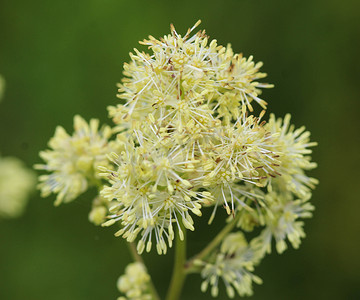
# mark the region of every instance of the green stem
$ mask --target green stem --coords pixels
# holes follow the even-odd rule
[[[143,259],[138,253],[135,244],[132,242],[126,242],[126,245],[127,243],[131,255],[134,261],[138,262],[144,265],[145,267],[145,264]],[[152,280],[150,278],[149,286],[151,295],[153,300],[160,300],[160,298],[154,285]]]
[[[175,247],[175,255],[173,272],[168,292],[165,300],[176,300],[180,299],[181,292],[183,287],[186,276],[185,270],[186,256],[186,232],[181,223],[181,229],[184,234],[184,238],[183,242],[180,238],[179,233],[176,234]]]
[[[237,216],[233,218],[233,220],[228,223],[215,237],[204,249],[192,258],[186,262],[185,267],[185,273],[188,274],[193,272],[196,271],[196,267],[194,266],[194,262],[197,260],[201,260],[210,254],[214,248],[216,248],[224,239],[227,234],[232,231],[238,221],[239,217],[239,213]]]

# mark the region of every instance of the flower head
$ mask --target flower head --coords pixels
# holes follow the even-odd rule
[[[113,161],[119,169],[113,170],[101,167],[102,175],[108,178],[111,185],[101,190],[101,195],[106,199],[118,202],[111,209],[112,214],[108,216],[110,220],[103,225],[110,225],[119,220],[123,228],[116,234],[125,237],[129,241],[133,241],[140,232],[141,238],[138,244],[138,250],[141,254],[146,245],[146,250],[150,251],[152,243],[152,236],[155,236],[158,253],[166,253],[166,247],[165,239],[171,247],[174,236],[173,223],[181,236],[180,221],[187,229],[194,230],[194,222],[190,213],[201,216],[201,204],[207,201],[211,201],[211,195],[205,192],[196,191],[196,187],[192,181],[191,175],[194,171],[191,165],[196,162],[186,157],[185,153],[177,146],[168,148],[160,143],[155,145],[150,141],[139,139],[140,146],[136,146],[130,141],[124,146],[125,150],[119,155],[113,154]]]
[[[221,198],[230,214],[229,202],[233,211],[235,199],[238,195],[229,188],[234,182],[260,179],[258,169],[261,165],[264,150],[258,146],[266,139],[264,130],[251,118],[245,121],[247,125],[231,128],[230,120],[237,120],[238,126],[247,109],[252,110],[251,102],[255,101],[265,108],[266,102],[258,98],[259,88],[271,86],[255,82],[266,75],[258,71],[262,63],[254,65],[252,58],[247,59],[233,53],[230,46],[226,48],[217,44],[216,39],[209,42],[204,30],[192,35],[192,31],[198,26],[200,21],[182,37],[171,25],[171,33],[158,40],[151,36],[140,43],[150,48],[150,54],[136,50],[130,54],[131,62],[124,65],[124,78],[119,86],[119,97],[127,102],[114,107],[109,107],[109,113],[115,123],[127,129],[119,136],[124,140],[129,140],[125,151],[113,162],[119,167],[116,172],[102,167],[103,175],[109,179],[110,186],[103,189],[102,194],[106,199],[118,201],[118,205],[113,207],[105,225],[110,225],[119,220],[123,228],[117,233],[131,241],[141,234],[141,238],[138,244],[138,252],[151,249],[151,237],[155,236],[158,252],[166,252],[166,242],[171,247],[174,236],[174,227],[182,237],[181,222],[188,230],[194,230],[194,222],[190,213],[201,216],[201,206],[211,204],[214,198],[213,194],[231,195],[231,199]],[[239,150],[231,151],[233,144],[239,145]],[[261,135],[260,139],[256,142],[256,134]],[[231,174],[228,176],[225,169],[230,169]],[[233,136],[241,135],[235,142]],[[246,148],[247,154],[239,154]],[[236,152],[233,158],[231,152]]]
[[[192,35],[192,31],[200,24],[200,20],[183,36],[177,33],[175,29],[171,24],[171,33],[158,40],[151,36],[140,43],[149,47],[150,54],[133,49],[135,53],[130,53],[131,62],[124,65],[124,73],[125,77],[119,85],[119,97],[127,102],[114,107],[109,107],[109,112],[115,123],[132,128],[133,124],[150,114],[157,120],[165,123],[180,132],[189,121],[205,130],[214,125],[214,119],[222,118],[225,123],[238,118],[244,109],[252,110],[251,102],[255,101],[265,109],[267,103],[257,96],[262,92],[259,88],[272,87],[267,84],[261,84],[256,81],[267,75],[258,71],[262,63],[255,64],[252,57],[246,59],[240,54],[234,54],[230,46],[226,48],[217,44],[216,40],[210,41],[204,30]]]
[[[223,206],[228,214],[242,214],[238,224],[248,230],[265,225],[264,211],[273,204],[271,199],[265,197],[264,187],[271,191],[281,187],[281,192],[292,192],[304,196],[316,181],[307,177],[304,172],[315,166],[307,155],[309,147],[315,144],[308,141],[308,134],[289,126],[289,116],[283,122],[271,116],[268,124],[262,120],[265,110],[257,117],[248,113],[253,111],[253,100],[266,109],[266,102],[258,97],[261,88],[270,86],[256,81],[266,75],[258,71],[262,63],[253,64],[252,57],[247,59],[233,53],[230,46],[222,47],[214,40],[209,43],[204,31],[191,35],[197,24],[183,36],[179,35],[172,25],[170,34],[158,40],[151,36],[140,43],[150,48],[150,54],[136,50],[131,56],[131,63],[123,65],[125,77],[119,87],[119,98],[125,100],[125,104],[120,104],[116,107],[109,107],[109,112],[115,123],[126,129],[119,135],[117,141],[122,144],[123,152],[113,155],[112,161],[116,169],[101,166],[102,175],[108,179],[109,185],[102,190],[102,197],[116,203],[111,209],[104,226],[119,222],[122,228],[116,233],[133,242],[140,234],[137,251],[150,250],[154,239],[159,253],[166,253],[167,245],[171,247],[176,229],[182,237],[181,223],[186,229],[195,230],[192,214],[200,216],[202,207],[213,205],[212,221],[219,206]]]
[[[270,192],[265,197],[267,203],[269,203],[267,208],[263,210],[261,218],[263,218],[262,222],[265,227],[257,238],[252,241],[254,247],[260,250],[263,254],[271,252],[271,243],[274,238],[276,245],[276,249],[278,253],[284,252],[287,248],[286,240],[288,240],[294,248],[298,248],[301,242],[301,238],[305,238],[305,233],[303,228],[304,223],[301,219],[312,217],[312,211],[314,210],[314,206],[308,202],[308,199],[294,199],[292,193],[280,193]]]
[[[252,273],[254,267],[259,261],[259,257],[257,253],[247,242],[244,236],[241,232],[237,232],[228,235],[223,241],[219,252],[208,262],[197,262],[197,265],[202,266],[201,276],[204,278],[201,289],[204,293],[207,290],[209,285],[211,285],[211,295],[215,298],[218,294],[218,287],[220,279],[224,282],[228,296],[231,298],[235,298],[235,291],[241,296],[252,295],[252,283],[262,284],[262,280],[257,276]]]
[[[304,198],[309,198],[311,194],[311,190],[318,184],[318,180],[307,176],[304,172],[316,168],[317,164],[311,161],[311,157],[309,155],[313,152],[309,148],[317,145],[317,142],[310,142],[310,132],[306,131],[304,126],[303,126],[295,130],[295,126],[290,124],[291,115],[287,114],[283,120],[280,118],[276,119],[274,114],[271,114],[269,122],[265,126],[266,129],[273,134],[277,134],[276,140],[274,142],[274,151],[281,153],[280,159],[280,165],[278,170],[282,176],[271,179],[270,187],[283,192],[289,191],[293,192],[296,196]]]
[[[50,173],[39,177],[40,182],[39,187],[44,198],[51,193],[57,194],[55,205],[72,201],[87,189],[89,185],[99,180],[97,168],[100,165],[109,165],[105,155],[114,149],[115,143],[108,142],[114,131],[108,126],[104,126],[99,130],[99,121],[95,119],[90,120],[89,124],[78,115],[74,117],[74,131],[73,135],[69,135],[62,126],[57,127],[54,136],[49,143],[51,150],[47,150],[40,152],[40,156],[45,162],[45,164],[36,164],[35,169],[44,170]]]

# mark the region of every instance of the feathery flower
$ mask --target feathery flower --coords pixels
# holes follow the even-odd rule
[[[274,136],[264,128],[260,122],[262,113],[258,119],[251,116],[246,118],[243,116],[241,121],[232,126],[224,126],[218,129],[214,136],[215,140],[213,147],[207,149],[208,154],[206,171],[208,171],[203,180],[203,185],[208,188],[216,199],[217,199],[212,217],[214,217],[216,206],[221,203],[226,209],[228,214],[235,211],[235,209],[238,205],[247,206],[240,198],[246,195],[253,199],[252,195],[247,192],[247,188],[244,183],[261,187],[265,185],[267,179],[278,175],[277,169],[279,166],[278,153],[273,151],[272,144]]]
[[[211,286],[211,295],[215,298],[218,294],[219,289],[218,287],[220,278],[224,282],[228,296],[231,298],[235,298],[235,291],[241,296],[249,296],[253,294],[252,285],[253,282],[261,284],[262,280],[251,272],[254,270],[254,265],[258,264],[260,258],[257,253],[247,242],[244,236],[241,232],[236,232],[228,235],[223,241],[219,252],[209,262],[199,261],[196,262],[198,266],[202,266],[201,275],[204,279],[200,289],[204,292],[208,289],[209,283]]]
[[[305,198],[309,198],[311,194],[311,189],[314,189],[319,180],[309,177],[304,172],[313,169],[318,165],[314,162],[311,162],[311,157],[308,155],[313,152],[309,148],[317,145],[317,142],[310,142],[310,132],[306,131],[304,126],[297,129],[292,125],[290,123],[291,116],[288,113],[283,120],[280,118],[276,119],[274,114],[271,114],[269,121],[264,128],[273,134],[278,134],[274,142],[274,151],[281,153],[280,162],[280,166],[278,170],[282,176],[271,179],[270,187],[271,187],[282,192],[291,191],[299,197]]]
[[[297,129],[290,123],[290,115],[277,119],[272,114],[268,123],[262,120],[268,103],[260,97],[262,88],[269,88],[273,85],[258,82],[267,75],[261,72],[262,62],[254,63],[252,55],[247,59],[241,54],[234,54],[230,45],[224,47],[209,39],[204,30],[192,34],[200,20],[182,37],[171,24],[171,33],[158,40],[151,36],[139,43],[148,47],[148,53],[137,50],[130,54],[131,62],[124,64],[124,77],[118,87],[122,104],[108,107],[109,115],[117,126],[113,129],[106,126],[99,130],[98,121],[93,119],[88,125],[80,116],[75,116],[75,132],[71,137],[59,126],[49,145],[53,149],[39,153],[46,163],[35,167],[52,173],[41,177],[39,186],[44,197],[52,193],[58,194],[55,204],[72,201],[92,184],[101,187],[101,177],[108,181],[93,201],[89,219],[95,225],[110,226],[116,223],[120,228],[114,236],[121,236],[129,242],[137,241],[137,253],[150,252],[154,243],[158,254],[165,254],[172,245],[176,231],[180,240],[184,239],[184,229],[193,231],[196,226],[192,215],[201,216],[203,208],[212,207],[211,223],[219,206],[223,206],[230,218],[237,216],[237,227],[249,233],[256,229],[260,234],[248,243],[242,232],[228,233],[231,224],[214,239],[228,234],[218,249],[210,242],[212,253],[202,252],[194,265],[198,266],[204,279],[201,290],[206,291],[210,284],[212,296],[217,296],[219,280],[224,282],[228,296],[233,298],[236,291],[240,296],[252,294],[252,283],[261,283],[261,279],[252,273],[254,268],[271,248],[271,242],[275,240],[277,252],[282,253],[287,247],[287,239],[296,249],[305,235],[301,218],[311,217],[314,207],[308,202],[317,180],[308,176],[305,172],[317,166],[311,160],[309,147],[315,146],[304,127]],[[127,295],[118,299],[146,300],[152,298],[148,293],[149,276],[142,264],[129,264],[118,283],[119,290]],[[257,118],[253,113],[254,103],[263,109]],[[108,140],[115,131],[120,132],[112,142]]]
[[[155,119],[169,124],[180,132],[187,122],[192,121],[205,129],[212,125],[214,118],[224,117],[227,121],[238,118],[242,110],[247,108],[252,111],[251,101],[257,101],[264,109],[267,103],[258,97],[261,91],[259,88],[267,88],[272,86],[255,81],[267,75],[258,71],[262,63],[253,64],[251,56],[248,60],[240,54],[233,55],[230,45],[226,48],[217,44],[216,39],[209,42],[204,30],[191,36],[191,32],[200,24],[200,20],[183,36],[177,33],[175,29],[171,24],[171,33],[158,40],[151,36],[140,44],[148,46],[150,54],[133,49],[135,53],[130,53],[131,62],[124,65],[124,73],[125,77],[119,85],[119,97],[127,102],[114,107],[109,107],[109,113],[116,124],[126,125],[131,129],[134,121],[138,121],[151,113]]]
[[[138,252],[151,249],[153,235],[159,253],[166,253],[166,241],[170,247],[174,236],[173,223],[177,226],[181,237],[180,221],[187,229],[194,230],[193,220],[189,212],[201,216],[201,207],[215,205],[209,223],[215,216],[218,206],[223,206],[229,214],[241,213],[244,217],[239,220],[240,225],[250,231],[255,226],[265,226],[264,211],[271,203],[265,200],[262,188],[268,187],[269,191],[283,185],[281,192],[290,191],[304,196],[317,180],[306,177],[304,171],[316,166],[306,154],[310,153],[308,148],[316,144],[308,142],[308,134],[289,126],[289,115],[283,121],[272,116],[268,124],[262,120],[265,110],[256,117],[247,113],[253,111],[252,100],[266,109],[266,102],[258,98],[261,88],[271,86],[255,82],[266,75],[258,72],[262,63],[254,64],[251,57],[247,59],[233,53],[230,46],[226,48],[217,45],[216,40],[209,42],[203,30],[191,37],[192,27],[183,38],[171,26],[171,34],[159,40],[151,37],[140,43],[149,46],[151,55],[135,49],[135,54],[130,54],[132,62],[124,65],[125,78],[119,86],[119,97],[127,102],[108,109],[115,123],[126,129],[117,138],[126,150],[112,160],[118,170],[102,166],[102,173],[109,181],[110,185],[102,190],[102,197],[119,202],[111,208],[105,227],[119,221],[122,227],[117,233],[132,242],[140,234]]]
[[[96,168],[100,165],[105,165],[110,167],[105,155],[112,151],[116,144],[109,142],[109,138],[113,135],[113,130],[108,126],[104,126],[99,130],[99,121],[96,119],[91,119],[89,124],[82,118],[78,114],[74,118],[74,131],[73,135],[69,135],[62,126],[57,126],[54,137],[49,142],[50,150],[41,151],[40,155],[46,164],[36,164],[35,169],[44,170],[51,174],[39,176],[40,182],[38,186],[41,191],[42,196],[45,197],[52,193],[57,194],[55,205],[72,201],[87,189],[89,185],[99,181]]]
[[[269,203],[267,208],[263,212],[264,223],[265,227],[262,231],[259,236],[252,241],[254,247],[258,249],[263,254],[271,252],[271,243],[273,239],[275,239],[277,252],[280,254],[287,249],[286,238],[294,248],[298,248],[301,242],[301,238],[305,238],[305,233],[303,229],[304,223],[301,219],[312,217],[312,211],[314,210],[314,206],[308,202],[308,199],[294,199],[291,193],[277,193],[271,192],[265,195],[265,201]]]
[[[188,175],[194,170],[190,165],[195,162],[185,158],[185,153],[177,146],[169,148],[163,147],[159,144],[155,146],[145,140],[139,139],[140,146],[136,147],[131,141],[125,145],[125,149],[120,156],[113,153],[113,162],[118,166],[118,170],[110,170],[104,167],[99,168],[105,173],[100,174],[109,179],[111,186],[106,187],[101,191],[101,195],[110,201],[114,200],[119,202],[109,210],[113,213],[108,216],[109,220],[103,226],[111,225],[118,220],[122,225],[122,229],[118,231],[116,235],[121,235],[129,241],[133,241],[140,231],[142,236],[138,244],[139,254],[143,251],[146,243],[146,250],[150,251],[152,243],[151,238],[155,236],[158,253],[166,253],[165,235],[171,248],[174,235],[173,224],[174,222],[181,237],[183,233],[180,227],[180,221],[187,229],[194,230],[192,217],[189,212],[201,216],[201,204],[213,200],[207,192],[197,192]]]

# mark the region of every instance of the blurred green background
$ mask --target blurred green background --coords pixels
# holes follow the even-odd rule
[[[0,73],[5,77],[7,85],[5,97],[0,105],[0,150],[3,156],[15,156],[24,160],[29,167],[39,162],[38,151],[43,149],[59,123],[71,132],[73,115],[78,113],[87,119],[97,117],[108,124],[106,106],[117,103],[115,84],[121,79],[122,64],[129,60],[127,53],[149,34],[158,37],[168,33],[170,23],[174,23],[178,31],[183,33],[199,19],[209,35],[225,45],[230,42],[236,52],[242,52],[264,62],[263,70],[269,74],[267,81],[275,84],[275,88],[264,92],[263,97],[269,104],[269,111],[280,117],[289,111],[296,126],[306,125],[319,145],[314,151],[313,158],[320,165],[311,175],[320,179],[320,184],[314,193],[312,201],[316,207],[314,218],[306,221],[305,229],[308,235],[299,250],[290,249],[282,255],[273,254],[265,258],[255,273],[264,279],[263,285],[255,287],[254,299],[360,299],[360,215],[359,178],[360,134],[358,119],[360,92],[360,1],[315,0],[311,1],[290,0],[158,1],[84,0],[43,1],[3,0],[0,4]],[[75,202],[54,209],[53,198],[41,199],[38,192],[34,192],[25,215],[16,220],[0,220],[0,300],[116,299],[119,294],[115,284],[130,258],[122,238],[113,238],[114,228],[104,229],[93,226],[86,220],[93,194],[91,190]],[[144,255],[162,296],[167,286],[172,266],[172,250],[168,256]],[[194,254],[216,230],[216,224],[209,228],[200,220],[199,230],[208,234],[190,233],[190,254]],[[182,299],[209,299],[211,295],[200,293],[200,276],[193,275],[188,278]],[[227,299],[223,293],[218,299]]]

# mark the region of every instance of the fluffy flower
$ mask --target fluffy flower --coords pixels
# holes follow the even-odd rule
[[[241,296],[252,295],[252,283],[262,284],[262,280],[252,273],[254,267],[259,261],[258,253],[248,244],[244,236],[241,232],[237,232],[228,235],[224,240],[220,248],[220,252],[215,255],[215,258],[210,259],[208,262],[197,262],[197,265],[202,266],[201,275],[204,279],[200,289],[204,292],[208,289],[209,283],[211,286],[211,295],[215,298],[218,294],[219,289],[218,287],[220,278],[224,282],[228,296],[231,298],[235,298],[235,291]]]
[[[265,199],[261,188],[267,187],[271,191],[281,187],[281,192],[291,191],[304,196],[316,181],[307,177],[304,172],[315,166],[307,155],[311,146],[316,145],[308,141],[308,133],[289,127],[289,115],[283,121],[271,116],[268,124],[262,120],[265,110],[257,117],[251,115],[253,100],[266,109],[266,102],[258,97],[261,87],[270,87],[255,81],[266,75],[258,71],[262,63],[254,64],[251,57],[247,59],[233,53],[230,47],[218,46],[215,40],[209,42],[203,30],[191,37],[192,28],[182,37],[171,26],[171,34],[159,40],[152,37],[140,43],[149,46],[150,54],[136,50],[131,56],[132,61],[124,66],[125,77],[119,87],[119,97],[127,102],[108,109],[114,121],[125,129],[118,137],[118,143],[122,143],[124,151],[112,157],[116,169],[101,167],[102,175],[108,179],[109,185],[100,192],[106,200],[118,202],[111,209],[104,227],[119,222],[122,228],[115,234],[133,242],[140,234],[137,251],[150,250],[154,238],[159,253],[166,253],[167,245],[171,247],[175,228],[182,237],[181,222],[186,229],[194,230],[193,214],[201,216],[201,207],[215,205],[209,223],[215,216],[218,206],[223,206],[229,214],[241,213],[243,217],[238,223],[248,231],[257,226],[265,226],[264,210],[272,204]]]
[[[80,116],[75,116],[75,132],[71,137],[60,126],[49,144],[51,149],[40,153],[46,164],[35,166],[51,173],[40,177],[39,186],[44,197],[52,193],[58,194],[56,204],[73,200],[91,184],[101,185],[100,177],[108,181],[93,202],[89,218],[91,222],[105,226],[116,224],[121,228],[114,234],[132,242],[138,239],[137,253],[150,252],[154,243],[159,254],[165,254],[172,245],[175,233],[183,241],[185,230],[195,230],[194,215],[201,217],[204,207],[213,206],[212,221],[219,206],[223,206],[230,218],[236,217],[238,227],[247,232],[261,232],[248,244],[242,232],[229,234],[219,247],[196,263],[203,278],[202,290],[206,291],[210,284],[212,296],[217,296],[220,279],[224,282],[229,297],[234,297],[236,291],[240,296],[252,294],[252,283],[262,283],[252,272],[263,256],[270,251],[273,239],[279,254],[286,249],[288,240],[296,249],[304,235],[302,219],[310,217],[314,207],[308,201],[317,181],[305,173],[317,166],[311,160],[309,147],[316,146],[303,127],[296,129],[290,122],[290,114],[282,120],[271,115],[268,123],[262,120],[268,103],[259,97],[262,88],[268,88],[272,85],[257,82],[267,75],[260,72],[262,62],[254,63],[252,55],[247,59],[241,54],[234,54],[230,45],[223,47],[214,40],[210,41],[204,31],[191,33],[201,22],[197,22],[184,36],[179,35],[171,24],[171,34],[157,40],[151,36],[140,43],[148,47],[148,53],[137,50],[130,54],[131,62],[124,65],[124,77],[119,85],[120,105],[108,107],[109,115],[117,126],[118,133],[114,141],[108,142],[114,130],[106,126],[99,130],[97,120],[91,120],[89,125]],[[130,264],[118,281],[119,290],[127,295],[118,299],[147,300],[150,296],[147,291],[149,278],[142,264]],[[259,116],[252,115],[254,103],[263,109]]]
[[[304,126],[303,126],[295,130],[295,126],[290,124],[291,115],[287,114],[283,120],[280,118],[276,119],[274,114],[271,114],[269,121],[265,126],[266,129],[275,135],[276,133],[277,137],[274,143],[273,149],[281,154],[280,159],[280,166],[278,171],[282,176],[272,179],[269,186],[277,191],[284,192],[289,191],[293,192],[296,196],[303,198],[309,198],[311,194],[311,190],[318,184],[318,180],[307,176],[304,172],[316,168],[317,164],[311,161],[311,157],[309,155],[313,151],[309,148],[317,145],[317,142],[310,142],[310,132],[306,131]]]
[[[124,275],[120,276],[117,282],[117,287],[119,291],[125,295],[125,297],[118,297],[118,300],[153,300],[149,292],[149,286],[150,278],[144,265],[138,262],[134,262],[136,263],[131,263],[126,267]]]
[[[188,230],[194,230],[194,223],[190,213],[200,216],[202,206],[213,202],[213,193],[221,199],[216,203],[214,213],[219,204],[224,204],[228,213],[234,210],[234,204],[244,193],[228,188],[236,181],[256,181],[261,177],[258,169],[262,167],[262,161],[271,155],[270,151],[263,149],[262,144],[268,137],[256,118],[251,117],[244,121],[243,117],[247,109],[252,110],[251,102],[255,101],[265,108],[266,102],[258,98],[261,87],[270,87],[270,85],[260,84],[256,81],[266,75],[258,71],[262,63],[254,64],[251,57],[247,59],[233,53],[230,46],[226,48],[217,44],[216,40],[209,42],[204,30],[190,35],[199,22],[182,37],[171,25],[171,34],[158,40],[151,36],[140,43],[149,47],[151,54],[138,51],[130,54],[131,62],[124,65],[124,78],[119,86],[119,97],[127,102],[114,107],[109,107],[109,113],[115,123],[127,129],[119,137],[124,140],[130,140],[125,151],[113,162],[119,167],[116,172],[102,167],[103,175],[108,178],[110,185],[102,190],[102,195],[110,201],[115,199],[119,204],[113,207],[106,226],[119,221],[123,227],[116,233],[132,241],[141,233],[138,249],[140,253],[145,249],[150,250],[152,244],[151,237],[155,236],[158,253],[166,253],[166,242],[171,247],[174,236],[173,224],[182,237],[181,222]],[[231,120],[238,120],[232,129]],[[228,177],[226,169],[230,169],[231,173]],[[232,150],[233,145],[237,146],[236,150]]]
[[[239,117],[242,110],[247,108],[252,111],[251,101],[255,101],[265,108],[266,102],[258,97],[261,92],[259,88],[270,87],[272,85],[262,84],[255,81],[267,75],[258,71],[262,63],[253,64],[252,57],[248,59],[243,58],[241,54],[234,55],[230,46],[226,48],[217,44],[216,40],[209,41],[204,31],[200,31],[193,35],[190,34],[201,22],[197,22],[183,37],[171,25],[171,33],[158,40],[151,36],[140,44],[147,45],[150,50],[150,54],[133,49],[135,53],[130,53],[131,62],[124,65],[124,73],[125,77],[119,85],[119,97],[127,102],[114,107],[109,107],[109,112],[115,123],[127,126],[131,129],[135,120],[141,120],[150,113],[160,122],[164,122],[181,131],[188,122],[192,121],[204,130],[212,126],[215,118],[222,118],[228,123],[231,119]]]
[[[288,240],[294,248],[298,248],[301,242],[301,238],[305,238],[305,233],[303,229],[304,223],[301,219],[310,218],[315,207],[307,201],[309,199],[294,199],[291,193],[278,193],[270,192],[265,197],[265,201],[269,204],[262,214],[263,221],[262,221],[265,227],[257,238],[252,241],[254,247],[258,249],[263,254],[271,252],[271,243],[274,238],[276,245],[276,249],[278,253],[284,252],[287,248],[286,240]]]
[[[118,231],[116,235],[121,235],[129,241],[133,241],[141,231],[142,236],[138,244],[139,254],[143,251],[146,243],[146,250],[150,251],[152,244],[152,236],[155,236],[158,253],[166,253],[166,248],[165,238],[171,248],[174,235],[173,223],[175,225],[181,237],[183,233],[180,227],[180,221],[187,229],[194,230],[194,222],[189,212],[201,216],[201,204],[212,199],[208,192],[197,192],[190,175],[194,171],[191,166],[194,161],[185,157],[185,153],[177,146],[169,148],[139,139],[140,144],[137,148],[132,142],[128,142],[120,156],[113,153],[113,161],[119,168],[113,171],[103,167],[99,168],[105,173],[100,174],[109,178],[110,186],[106,187],[101,191],[101,195],[110,201],[114,200],[119,203],[111,208],[112,214],[108,215],[109,220],[104,225],[110,225],[119,220],[122,225],[122,229]]]
[[[6,157],[4,158],[0,157],[0,217],[9,218],[21,216],[25,208],[29,194],[32,190],[35,183],[35,177],[32,171],[25,168],[23,164],[19,159],[12,157]]]
[[[243,200],[243,196],[248,196],[248,198],[253,198],[251,192],[249,195],[247,183],[262,187],[267,183],[264,180],[278,175],[277,169],[279,166],[278,153],[273,151],[273,144],[274,136],[264,128],[260,123],[261,115],[258,119],[251,116],[246,118],[244,117],[233,126],[224,126],[218,129],[214,137],[214,143],[212,147],[206,146],[206,152],[210,154],[206,156],[206,167],[207,172],[203,180],[202,184],[208,188],[214,196],[216,200],[215,208],[212,217],[213,219],[217,205],[222,204],[226,209],[229,215],[231,211],[234,213],[237,206],[247,206]]]
[[[51,149],[40,152],[40,156],[45,162],[45,164],[36,164],[35,169],[44,170],[50,173],[39,177],[40,183],[38,186],[41,191],[42,196],[45,197],[52,193],[57,194],[55,205],[72,201],[87,189],[89,185],[100,182],[97,173],[97,167],[100,165],[109,165],[105,155],[112,151],[115,146],[109,139],[113,135],[113,130],[108,126],[104,126],[99,130],[99,121],[96,119],[91,119],[89,124],[77,114],[74,118],[74,131],[73,135],[69,135],[63,127],[57,126],[54,137],[48,142]]]

